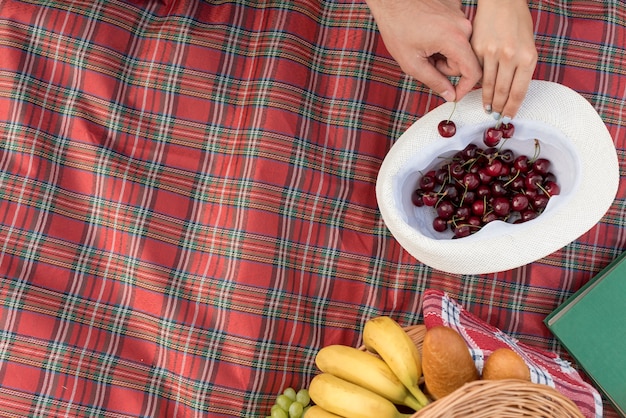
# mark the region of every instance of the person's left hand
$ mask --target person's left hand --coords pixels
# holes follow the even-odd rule
[[[471,44],[483,68],[482,88],[483,104],[487,112],[495,112],[504,117],[513,118],[517,113],[526,95],[537,61],[537,51],[533,34],[533,22],[526,0],[478,0],[477,12],[473,22],[473,31],[471,39]]]

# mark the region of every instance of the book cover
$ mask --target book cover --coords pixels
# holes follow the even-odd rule
[[[611,402],[622,417],[626,416],[626,253],[625,251],[549,315],[544,322],[606,398]]]

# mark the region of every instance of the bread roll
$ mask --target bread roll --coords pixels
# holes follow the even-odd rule
[[[482,378],[489,380],[514,379],[520,379],[530,381],[530,372],[529,368],[521,356],[514,351],[508,348],[499,348],[490,354],[485,363],[483,369]]]
[[[428,330],[425,335],[422,350],[422,363],[423,373],[426,389],[432,398],[436,400],[448,395],[468,382],[478,379],[478,373],[465,340],[454,329],[443,326],[436,326]]]

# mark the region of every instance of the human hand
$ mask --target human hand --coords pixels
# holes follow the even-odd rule
[[[386,47],[391,55],[398,63],[403,71],[426,85],[448,101],[458,101],[476,85],[482,76],[482,69],[469,41],[472,31],[472,24],[463,13],[460,0],[366,0],[374,18]],[[460,76],[457,86],[453,86],[448,76]]]
[[[501,116],[512,118],[516,115],[526,95],[537,61],[537,52],[533,32],[533,22],[526,0],[478,0],[477,10],[474,19],[471,43],[483,69],[482,88],[483,104],[487,112],[493,111],[497,117]]]

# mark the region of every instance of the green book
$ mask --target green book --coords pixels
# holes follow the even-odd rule
[[[593,382],[597,388],[613,405],[622,417],[626,416],[626,253],[624,252],[550,314],[546,318],[544,322]]]

